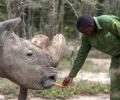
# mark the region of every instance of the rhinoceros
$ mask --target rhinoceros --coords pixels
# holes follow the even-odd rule
[[[47,45],[48,47],[49,41],[49,37],[43,34],[38,33],[40,34],[34,36],[31,40],[31,42],[35,45],[40,48],[46,49]]]
[[[62,34],[58,34],[54,36],[52,41],[49,44],[49,45],[44,48],[40,48],[33,43],[29,40],[24,40],[26,39],[21,38],[15,34],[13,30],[14,30],[21,20],[21,18],[19,17],[17,18],[16,18],[0,22],[0,76],[4,78],[6,78],[19,85],[20,86],[20,90],[18,98],[18,100],[26,100],[27,98],[27,90],[30,89],[44,89],[51,88],[56,80],[56,76],[57,72],[56,68],[58,63],[62,56],[66,45],[65,39],[63,35]]]

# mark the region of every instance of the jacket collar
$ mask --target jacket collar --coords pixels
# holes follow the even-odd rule
[[[102,28],[98,21],[97,17],[93,17],[97,26],[98,29],[102,29]]]

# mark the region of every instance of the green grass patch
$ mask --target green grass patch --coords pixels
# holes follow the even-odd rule
[[[54,87],[50,89],[46,90],[31,90],[29,91],[29,95],[34,97],[37,96],[35,97],[40,97],[52,99],[58,98],[63,99],[65,99],[77,94],[83,94],[87,95],[85,94],[89,95],[87,94],[92,95],[96,95],[100,93],[109,93],[109,85],[107,84],[96,83],[92,82],[84,81],[80,81],[76,83],[74,83],[71,85],[67,87],[63,88],[58,88]],[[1,79],[0,82],[0,93],[4,95],[8,98],[12,98],[17,97],[19,89],[19,87],[11,82],[7,80]],[[64,79],[59,79],[58,82],[60,82]]]
[[[6,79],[2,79],[1,77],[0,82],[0,93],[6,96],[6,98],[12,98],[17,96],[18,95],[19,87],[17,85],[10,81]]]
[[[53,99],[57,98],[64,99],[71,97],[71,96],[79,94],[96,95],[100,93],[109,93],[109,85],[107,84],[96,83],[85,81],[81,81],[77,83],[73,83],[72,85],[65,88],[56,88],[54,87],[50,89],[46,90],[38,91],[34,91],[34,96],[43,97]]]

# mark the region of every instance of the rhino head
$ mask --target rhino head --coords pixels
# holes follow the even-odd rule
[[[63,54],[63,53],[65,46],[65,41],[64,37],[60,34],[56,35],[51,42],[51,44],[44,49],[42,49],[34,45],[30,40],[26,40],[19,37],[13,32],[14,28],[18,25],[21,20],[21,18],[14,18],[16,19],[5,20],[7,21],[0,22],[0,76],[8,79],[16,83],[22,87],[26,89],[30,88],[31,89],[43,89],[48,88],[52,86],[56,79],[56,72],[57,74],[56,67],[58,62]],[[20,99],[23,100],[25,99]]]

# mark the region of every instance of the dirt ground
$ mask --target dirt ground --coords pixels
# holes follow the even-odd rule
[[[86,80],[96,82],[104,83],[108,83],[108,85],[110,81],[109,76],[109,69],[110,59],[87,59],[87,60],[92,62],[92,66],[95,66],[93,67],[99,70],[99,72],[93,72],[95,73],[91,72],[87,72],[81,69],[74,80],[74,82],[76,82],[82,80]],[[58,77],[63,78],[64,78],[69,74],[70,70],[71,69],[66,69],[62,71],[58,71]]]
[[[109,84],[110,82],[109,75],[109,71],[110,59],[96,59],[92,58],[94,59],[88,59],[86,60],[92,61],[93,65],[96,68],[100,69],[100,72],[93,73],[91,72],[86,72],[82,70],[78,73],[76,79],[75,77],[74,82],[76,82],[82,80],[86,80],[94,82],[98,82],[106,84],[106,83]],[[96,96],[84,95],[75,95],[72,97],[66,100],[110,100],[109,96],[110,98],[109,94],[101,94]],[[65,71],[60,71],[58,72],[58,76],[62,78],[66,77],[69,73],[70,70],[63,70]]]
[[[65,100],[110,100],[109,97],[110,96],[106,94],[102,94],[100,95],[95,96],[83,95],[76,95],[68,99]],[[28,100],[50,100],[50,99],[36,98],[31,98]],[[18,100],[16,99],[8,99],[11,100]],[[5,99],[0,99],[0,100],[4,100]],[[61,99],[57,99],[55,100],[59,100]]]
[[[85,95],[76,95],[69,99],[67,100],[110,100],[109,97],[110,96],[106,94],[102,94],[100,95],[95,96],[91,96],[87,95],[89,96]]]

